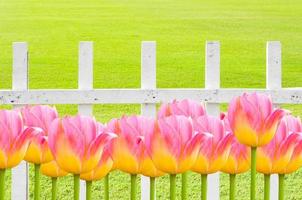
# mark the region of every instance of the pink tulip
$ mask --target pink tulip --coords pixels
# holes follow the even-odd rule
[[[195,132],[193,129],[191,119],[184,116],[179,116],[174,115],[164,118],[158,119],[156,126],[154,130],[151,134],[146,137],[146,143],[147,149],[150,154],[155,165],[158,169],[167,173],[174,174],[182,173],[190,170],[192,166],[196,160],[202,141],[204,141],[207,135]]]
[[[178,101],[174,100],[172,103],[162,104],[158,112],[158,118],[166,117],[172,115],[183,115],[188,117],[195,118],[206,114],[206,112],[203,105],[201,103],[188,99],[184,99],[186,100]]]
[[[222,167],[221,171],[230,174],[238,174],[246,172],[250,169],[250,148],[247,147],[247,146],[240,144],[233,134],[232,136],[233,138],[231,144],[230,152],[227,158],[227,160],[223,167]]]
[[[204,134],[208,136],[201,147],[196,161],[192,167],[192,170],[198,173],[203,174],[207,174],[214,173],[220,170],[225,164],[227,160],[231,146],[232,142],[232,134],[226,131],[223,121],[215,117],[205,115],[193,120],[193,125],[194,131]]]
[[[39,134],[36,134],[32,139],[24,159],[29,162],[37,164],[47,163],[53,160],[53,157],[49,148],[48,143],[48,134],[50,126],[54,119],[58,118],[58,113],[54,107],[39,105],[30,107],[28,106],[22,109],[21,110],[25,126],[30,127],[34,127],[39,129]]]
[[[59,167],[56,162],[56,161],[53,160],[53,161],[46,163],[41,165],[41,173],[46,176],[48,176],[54,178],[62,177],[67,175],[68,173],[61,169]]]
[[[249,170],[250,168],[250,150],[251,149],[246,146],[239,143],[239,142],[233,134],[230,127],[228,119],[224,113],[221,113],[220,117],[224,122],[225,128],[227,133],[232,133],[232,138],[230,150],[227,160],[224,166],[222,167],[221,171],[230,174],[238,174],[243,173]]]
[[[294,172],[302,166],[302,125],[300,119],[292,116],[287,116],[282,119],[278,128],[275,136],[272,141],[268,144],[262,147],[257,149],[257,170],[262,173],[267,174],[271,174],[275,173],[282,174],[286,174]]]
[[[114,163],[114,168],[119,169],[127,173],[134,174],[142,174],[146,176],[153,177],[157,177],[163,175],[163,172],[157,170],[153,163],[149,154],[146,149],[145,142],[145,137],[151,134],[155,127],[155,123],[154,119],[141,116],[131,116],[129,117],[123,117],[120,119],[114,119],[109,122],[107,126],[108,130],[109,131],[114,133],[119,137],[112,142],[111,150],[112,156]]]
[[[27,150],[31,137],[37,133],[37,130],[33,128],[24,128],[22,118],[20,112],[13,110],[0,110],[0,169],[12,168],[16,166],[23,160]]]
[[[51,125],[49,132],[49,145],[53,155],[56,161],[60,168],[67,172],[75,174],[79,174],[88,172],[94,169],[97,165],[100,159],[105,145],[112,139],[116,137],[114,134],[108,133],[104,129],[103,125],[95,121],[95,119],[87,116],[78,115],[74,117],[65,117],[62,119],[55,119]]]
[[[27,106],[21,109],[21,111],[25,125],[31,127],[38,127],[42,129],[44,133],[44,135],[48,135],[49,129],[51,124],[54,119],[58,118],[58,114],[56,108],[45,105],[39,105],[35,106]]]
[[[234,134],[241,143],[253,147],[262,146],[270,142],[274,135],[277,129],[277,127],[281,119],[286,113],[283,109],[274,109],[271,99],[266,95],[254,93],[250,94],[245,93],[241,96],[234,98],[229,105],[228,114],[229,121]]]
[[[100,160],[96,168],[89,172],[81,174],[80,177],[83,180],[90,181],[94,181],[99,180],[106,176],[112,169],[113,165],[113,161],[111,157],[110,149],[108,148],[104,148],[104,151]]]

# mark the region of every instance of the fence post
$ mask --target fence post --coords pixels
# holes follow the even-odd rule
[[[207,42],[206,43],[206,48],[205,69],[205,88],[208,89],[219,89],[220,87],[220,43],[216,41],[211,42],[211,41]],[[219,188],[219,172],[216,173],[208,176],[208,199],[211,200],[219,200],[220,193]],[[215,103],[207,103],[206,105],[207,113],[211,115],[218,116],[219,116],[220,112],[220,108],[219,104]]]
[[[266,47],[266,88],[269,89],[281,89],[282,85],[282,79],[281,74],[282,76],[281,63],[281,43],[278,41],[268,41]],[[275,175],[271,175],[270,194],[270,199],[273,200],[277,200],[278,198],[278,174],[273,174]]]
[[[78,71],[78,89],[81,90],[89,90],[93,89],[93,42],[80,42],[79,45],[79,50]],[[93,108],[92,105],[86,104],[81,104],[83,105],[78,105],[78,113],[83,115],[92,116],[93,112]],[[85,194],[86,192],[86,185],[85,181],[81,180],[80,181],[80,200],[85,200],[86,198]]]
[[[141,88],[144,89],[156,89],[156,42],[152,41],[143,41],[141,47]],[[141,200],[146,200],[150,199],[150,182],[149,177],[141,176]],[[149,104],[141,104],[141,114],[145,116],[154,117],[156,116],[156,104],[151,104],[147,103]]]
[[[12,88],[13,90],[18,91],[28,90],[28,47],[26,42],[13,42],[13,65]],[[23,160],[20,164],[12,169],[12,181],[11,190],[12,200],[27,200],[29,197],[29,192],[28,169],[28,164]],[[14,106],[15,108],[22,107],[22,105]]]

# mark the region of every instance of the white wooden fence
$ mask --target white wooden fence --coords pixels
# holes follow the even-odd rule
[[[206,102],[206,106],[208,113],[215,115],[219,115],[219,104],[229,102],[233,96],[252,91],[270,94],[275,103],[302,104],[302,88],[281,88],[281,43],[276,41],[267,43],[266,58],[266,89],[224,89],[220,88],[220,46],[219,42],[206,42],[205,83],[205,89],[156,89],[156,42],[148,41],[150,42],[142,42],[141,51],[141,88],[127,89],[93,89],[93,42],[80,42],[79,47],[79,66],[78,89],[61,89],[47,90],[43,89],[33,90],[29,90],[28,85],[28,50],[27,43],[23,42],[17,42],[13,43],[13,75],[12,90],[0,90],[0,104],[10,104],[16,106],[21,106],[27,104],[78,104],[78,111],[83,114],[92,115],[92,108],[93,104],[121,104],[126,103],[141,104],[141,114],[155,117],[156,109],[156,103],[166,102],[175,99],[181,99],[188,98]],[[28,200],[28,165],[23,161],[20,165],[12,170],[12,200]],[[209,176],[208,197],[209,200],[219,200],[219,172]],[[141,185],[142,193],[141,200],[149,200],[149,179],[143,176]],[[278,192],[276,175],[271,181],[271,199],[277,199]],[[81,181],[81,199],[85,199],[85,183]]]

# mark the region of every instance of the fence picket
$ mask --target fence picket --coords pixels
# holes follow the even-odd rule
[[[143,41],[141,47],[141,88],[144,89],[156,89],[156,43],[152,41]],[[150,182],[149,177],[141,176],[141,200],[146,200],[150,199]],[[153,117],[156,116],[156,104],[152,103],[143,103],[145,104],[141,104],[141,114],[145,116]]]
[[[17,91],[23,91],[28,90],[28,48],[27,43],[23,42],[13,42],[13,63],[12,90]],[[29,191],[28,164],[23,160],[19,165],[12,169],[12,173],[11,198],[13,200],[27,200],[29,197]],[[21,105],[14,105],[15,108],[23,106]]]
[[[276,89],[280,89],[282,88],[282,84],[281,57],[281,43],[278,41],[269,41],[271,42],[267,42],[266,51],[266,88],[269,89],[275,90]],[[278,198],[278,174],[273,174],[275,175],[271,175],[270,194],[270,200],[277,200]]]
[[[215,41],[216,42],[207,42],[206,45],[205,71],[205,88],[208,89],[219,89],[220,87],[220,43]],[[215,174],[208,175],[208,199],[211,200],[219,200],[220,193],[219,186],[219,173],[213,173]],[[207,103],[206,105],[207,113],[215,116],[219,116],[220,112],[220,107],[218,103]]]
[[[79,45],[79,51],[78,72],[78,89],[81,90],[92,90],[93,88],[93,43],[91,42],[80,42]],[[92,116],[93,114],[93,108],[91,104],[80,104],[82,105],[78,105],[78,113],[84,115]],[[86,185],[85,181],[81,180],[80,183],[80,200],[85,200],[86,198],[85,194],[86,192]]]
[[[78,104],[78,113],[92,116],[93,112],[93,108],[92,104],[107,103],[137,103],[141,104],[141,115],[156,117],[156,103],[178,99],[189,98],[206,102],[206,108],[208,113],[219,117],[220,109],[219,103],[227,102],[234,96],[240,95],[244,92],[259,92],[269,94],[273,97],[273,101],[277,103],[302,103],[302,88],[282,88],[281,65],[281,44],[277,41],[272,41],[267,43],[266,52],[266,89],[246,89],[240,88],[220,89],[220,42],[206,42],[206,48],[205,71],[205,89],[156,89],[156,43],[152,41],[144,41],[141,46],[141,89],[93,89],[93,42],[80,42],[79,47],[79,56],[78,89],[72,90],[28,90],[28,50],[27,43],[23,42],[13,42],[13,71],[12,90],[0,90],[0,104],[10,104],[17,108],[27,104]],[[18,166],[12,169],[12,177],[11,200],[29,200],[28,164],[23,160]],[[219,200],[220,196],[219,187],[219,172],[208,176],[208,200]],[[148,200],[150,195],[150,182],[148,177],[141,176],[141,200]],[[278,196],[278,175],[272,175],[271,180],[271,200],[277,200]],[[85,182],[81,181],[80,199],[85,200]]]

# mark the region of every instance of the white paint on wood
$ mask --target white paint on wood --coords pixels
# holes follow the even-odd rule
[[[27,43],[23,42],[14,42],[13,45],[13,67],[12,86],[13,91],[26,91],[28,88],[28,50]],[[23,160],[20,164],[12,169],[12,173],[11,198],[13,200],[27,200],[29,197],[28,164]],[[21,107],[22,105],[16,105],[13,107]]]
[[[141,51],[141,88],[144,89],[156,89],[156,43],[152,41],[144,42],[142,42]],[[150,182],[149,177],[141,176],[141,200],[146,200],[150,199]],[[152,103],[145,103],[141,104],[141,114],[147,116],[154,117],[156,114],[156,104]]]
[[[274,103],[279,104],[302,104],[302,88],[285,88],[273,90],[263,89],[240,88],[204,89],[189,88],[185,89],[182,88],[178,89],[157,89],[153,90],[143,89],[136,88],[138,89],[100,89],[88,90],[66,89],[38,89],[36,90],[22,91],[0,90],[0,104],[8,104],[12,105],[25,104],[132,104],[151,103],[151,104],[171,101],[175,99],[179,100],[189,98],[198,101],[203,101],[209,103],[228,103],[234,96],[238,96],[245,92],[252,93],[252,92],[263,93],[271,96]]]
[[[281,67],[281,43],[278,41],[273,41],[271,42],[267,42],[266,51],[266,87],[269,89],[280,89],[282,84],[282,79],[281,74],[282,76]]]
[[[92,90],[93,88],[93,43],[91,42],[80,42],[79,47],[79,51],[78,82],[78,89],[81,90]],[[83,105],[78,105],[78,113],[85,115],[92,116],[93,114],[93,110],[92,105],[88,104],[81,104]],[[82,180],[80,182],[80,200],[85,200],[86,198],[85,194],[86,192],[86,182]]]
[[[278,41],[273,41],[271,42],[267,42],[266,51],[266,85],[267,89],[281,89],[282,85],[282,81],[281,60],[281,43]],[[277,174],[273,174],[272,176],[271,174],[270,195],[271,193],[270,198],[272,200],[277,200],[278,198],[278,176]]]
[[[207,42],[206,44],[205,73],[205,88],[208,89],[219,89],[220,87],[220,43],[218,42]],[[208,175],[208,191],[207,189],[208,195],[208,199],[211,200],[219,200],[220,196],[219,184],[219,173],[213,173],[215,174]],[[208,114],[216,116],[219,116],[220,110],[219,104],[217,103],[208,103],[207,102],[206,107]]]

